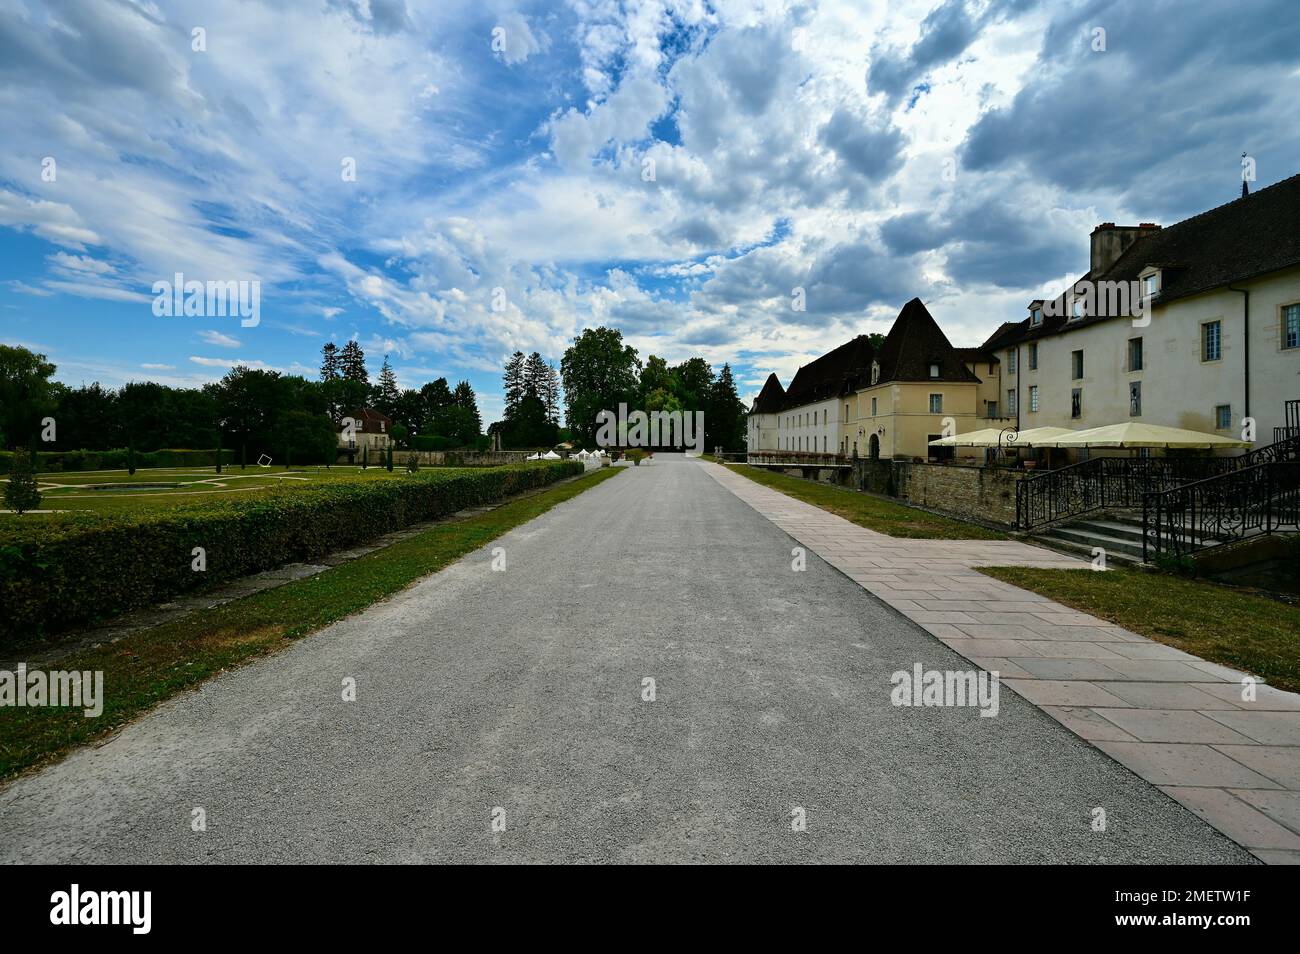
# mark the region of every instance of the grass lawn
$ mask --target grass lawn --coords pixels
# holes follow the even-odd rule
[[[1106,571],[993,567],[981,568],[981,572],[1117,624],[1129,630],[1216,663],[1256,674],[1278,689],[1300,692],[1300,608],[1209,582],[1123,568]]]
[[[98,718],[85,718],[81,711],[62,708],[6,708],[0,722],[0,778],[11,776],[108,734],[165,699],[252,658],[275,652],[291,641],[355,613],[451,563],[505,533],[603,481],[617,476],[622,469],[606,468],[586,473],[577,479],[513,501],[481,515],[438,525],[413,537],[311,577],[191,615],[179,621],[136,633],[114,643],[70,654],[47,668],[104,672],[104,710]]]
[[[40,511],[67,511],[105,513],[140,512],[226,498],[244,498],[256,491],[282,486],[303,486],[346,478],[399,479],[405,475],[404,465],[396,463],[391,475],[385,468],[352,466],[289,468],[252,466],[244,470],[227,466],[220,475],[211,467],[161,468],[138,469],[133,476],[125,470],[82,472],[49,472],[38,475],[38,487],[42,496]],[[460,468],[436,468],[441,471]],[[0,515],[4,519],[13,515]]]
[[[976,525],[934,514],[899,503],[859,492],[745,465],[737,465],[730,468],[733,472],[792,497],[838,515],[858,525],[893,537],[939,539],[1006,539],[1005,535]]]

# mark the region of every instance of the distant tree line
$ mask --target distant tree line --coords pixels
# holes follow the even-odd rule
[[[624,343],[620,331],[603,327],[584,330],[562,356],[559,374],[536,353],[526,357],[517,350],[506,363],[504,374],[505,419],[493,426],[501,432],[503,447],[547,447],[566,436],[586,447],[593,447],[599,423],[596,415],[603,410],[617,412],[620,402],[635,410],[705,412],[705,447],[736,449],[743,447],[746,409],[738,396],[729,363],[716,373],[706,360],[696,357],[670,367],[665,359],[650,354],[643,365],[635,349]],[[562,382],[566,429],[560,430],[560,386]]]
[[[342,418],[367,406],[381,410],[403,428],[399,441],[419,435],[440,436],[449,447],[478,444],[482,425],[472,387],[462,380],[453,390],[442,377],[417,390],[400,390],[386,357],[376,385],[370,384],[361,347],[353,340],[340,349],[330,343],[324,348],[320,381],[236,365],[220,381],[197,388],[179,388],[152,382],[130,382],[115,390],[95,383],[73,388],[53,380],[56,367],[43,356],[24,348],[0,345],[0,447],[28,447],[43,451],[133,449],[144,453],[164,448],[225,449],[237,461],[254,462],[264,454],[279,462],[333,462],[337,447],[337,430]]]

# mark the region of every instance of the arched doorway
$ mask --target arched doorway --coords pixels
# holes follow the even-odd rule
[[[871,434],[869,442],[869,456],[871,460],[878,460],[880,455],[880,444],[878,434]]]

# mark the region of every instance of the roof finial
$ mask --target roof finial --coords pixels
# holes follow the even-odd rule
[[[1254,171],[1255,163],[1253,159],[1249,157],[1247,153],[1243,152],[1241,156],[1242,162],[1242,186],[1241,197],[1244,198],[1249,195],[1249,189],[1248,182],[1254,178]]]

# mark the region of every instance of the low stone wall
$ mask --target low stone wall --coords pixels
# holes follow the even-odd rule
[[[909,503],[974,521],[1011,527],[1016,519],[1016,483],[1025,475],[1015,471],[954,464],[918,463],[908,461],[858,460],[852,472],[852,483],[858,489],[896,497]]]

